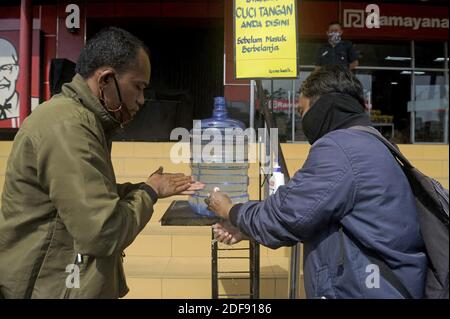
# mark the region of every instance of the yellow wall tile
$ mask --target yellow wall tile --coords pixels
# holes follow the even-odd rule
[[[290,258],[288,257],[278,257],[271,256],[267,257],[269,258],[272,268],[272,270],[274,274],[277,278],[283,277],[287,277],[288,275],[289,270],[290,266]]]
[[[132,277],[139,278],[162,278],[164,275],[168,266],[171,257],[151,257],[141,256],[127,255],[124,259],[124,266],[125,274]]]
[[[218,291],[219,294],[224,294],[228,295],[237,294],[244,294],[246,295],[250,293],[250,282],[248,279],[244,279],[228,278],[230,279],[225,279],[219,280]],[[236,297],[230,297],[233,298],[238,298]],[[247,296],[244,297],[248,298]]]
[[[211,279],[211,260],[210,256],[206,257],[190,257],[186,256],[184,257],[171,257],[164,274],[164,278],[195,278],[204,279],[204,278]]]
[[[250,163],[249,165],[248,174],[250,178],[257,178],[259,174],[258,175],[259,169],[259,164],[257,163]]]
[[[211,299],[211,283],[210,279],[170,279],[164,278],[162,281],[162,298],[167,299],[195,299],[193,298],[202,299]]]
[[[421,145],[402,144],[404,145],[398,145],[400,150],[405,157],[409,160],[411,161],[424,159],[424,147]]]
[[[308,144],[301,143],[295,144],[287,144],[287,143],[281,145],[286,160],[291,159],[306,159],[310,149],[310,145]]]
[[[7,163],[8,157],[0,157],[0,175],[4,175],[6,170]]]
[[[443,177],[447,177],[448,179],[449,173],[449,161],[443,161],[441,162],[442,168],[442,175]]]
[[[425,145],[421,147],[423,147],[423,152],[425,160],[426,159],[440,160],[444,160],[448,161],[449,159],[449,149],[448,145]]]
[[[125,252],[127,256],[131,255],[142,256],[158,256],[163,257],[165,256],[170,257],[172,253],[171,252],[171,235],[162,236],[164,235],[138,235],[132,244],[127,248]]]
[[[276,280],[274,279],[269,279],[261,278],[260,281],[260,298],[263,299],[274,299],[276,296],[275,285],[276,287]]]
[[[124,175],[129,175],[136,176],[136,175],[148,177],[152,173],[160,166],[164,164],[164,161],[154,159],[134,158],[130,157],[125,159],[124,166]]]
[[[281,247],[277,249],[272,249],[262,246],[260,247],[262,248],[264,247],[267,251],[267,256],[272,257],[290,257],[291,252],[291,248],[289,247]]]
[[[416,160],[418,161],[413,161],[412,164],[423,173],[430,176],[437,177],[443,177],[442,165],[442,161],[432,160]]]
[[[278,299],[287,299],[288,297],[288,287],[289,287],[288,283],[288,279],[282,278],[277,278],[275,282],[275,298]]]
[[[127,279],[127,284],[130,290],[128,294],[123,299],[162,299],[162,279],[137,278],[129,277]]]
[[[211,255],[211,238],[209,235],[201,236],[190,236],[172,235],[172,256],[180,257],[182,256],[203,257],[207,257]]]
[[[427,159],[428,160],[443,160],[448,161],[449,157],[449,145],[433,145],[415,144],[411,145],[410,143],[406,145],[398,145],[401,151],[410,161]]]
[[[0,156],[8,157],[11,151],[13,143],[12,141],[0,141]]]
[[[258,200],[259,198],[259,179],[257,178],[250,178],[249,183],[250,181],[248,189],[249,195],[251,200]]]
[[[0,176],[0,202],[1,200],[1,195],[3,192],[4,184],[5,180],[5,176],[1,175]]]
[[[112,147],[111,155],[113,158],[120,157],[132,157],[133,155],[133,151],[134,143],[130,142],[113,142]]]
[[[114,172],[116,175],[116,176],[125,174],[124,173],[124,159],[114,158],[112,158],[112,162],[114,170]]]
[[[176,164],[171,162],[170,159],[162,159],[162,164],[159,165],[162,165],[164,167],[164,171],[166,172],[175,173],[182,173],[186,175],[190,175],[191,173],[191,169],[189,165],[190,164],[182,163]]]
[[[133,145],[134,154],[130,154],[126,157],[130,157],[132,156],[138,158],[168,158],[169,154],[164,154],[164,149],[162,143],[158,143],[138,142],[134,142]]]
[[[222,258],[224,259],[219,259],[218,264],[218,270],[226,272],[229,271],[250,271],[250,263],[248,258],[236,259],[230,259]],[[274,278],[273,267],[271,260],[266,256],[260,254],[260,278]],[[227,275],[227,277],[248,277],[248,273],[237,274]],[[223,252],[220,252],[220,256],[228,257],[223,254]],[[247,257],[249,252],[246,252]]]
[[[289,173],[291,177],[303,166],[304,162],[304,160],[302,159],[289,159],[291,160],[286,160],[286,164],[288,168]]]
[[[250,292],[250,283],[249,279],[234,279],[223,279],[219,281],[219,294],[225,294],[229,295],[234,294],[243,294],[242,298],[248,298],[247,296]],[[259,293],[261,299],[275,299],[275,279],[266,279],[262,278],[260,281],[260,286]],[[239,298],[239,296],[230,296],[230,298]],[[219,298],[226,298],[226,296],[222,296],[224,297]]]

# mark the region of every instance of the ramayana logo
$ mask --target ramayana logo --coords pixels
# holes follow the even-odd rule
[[[367,6],[365,10],[357,9],[343,9],[343,24],[345,28],[378,28],[383,26],[390,27],[404,27],[411,28],[414,30],[418,30],[422,28],[449,28],[449,20],[447,19],[422,17],[394,16],[384,16],[380,15],[380,11],[377,5],[372,4]]]

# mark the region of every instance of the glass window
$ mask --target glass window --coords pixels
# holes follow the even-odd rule
[[[408,67],[411,67],[411,55],[410,42],[403,42],[399,43],[354,43],[356,51],[358,55],[359,65],[362,66]]]
[[[274,124],[278,129],[278,134],[280,141],[284,143],[291,139],[291,124],[293,105],[293,80],[264,80],[262,83],[268,104],[269,108],[272,113]],[[265,123],[259,123],[259,127],[263,127]]]
[[[444,49],[445,44],[441,42],[415,42],[415,68],[445,68],[445,62],[444,58],[445,54]]]
[[[324,41],[314,40],[306,40],[300,39],[298,49],[299,47],[299,61],[300,65],[315,65],[316,63],[317,55],[320,48],[325,42]]]
[[[302,125],[302,119],[298,113],[299,112],[295,112],[294,115],[295,116],[294,121],[294,141],[297,142],[308,142],[307,138],[306,137],[303,132]],[[295,109],[298,109],[299,98],[300,94],[300,89],[301,85],[306,78],[312,73],[312,70],[304,70],[304,69],[300,71],[299,78],[294,82],[295,88]]]
[[[445,85],[445,78],[444,73],[438,72],[427,72],[415,71],[415,86],[414,101],[408,103],[408,107],[410,111],[415,111],[415,142],[434,142],[441,143],[445,141],[444,131],[447,118],[446,115],[449,105],[448,96],[448,85]]]
[[[373,125],[387,138],[393,142],[402,144],[410,142],[410,114],[408,113],[407,106],[411,96],[411,89],[410,75],[402,73],[402,71],[392,70],[358,70],[356,76],[363,84],[366,101],[366,105]]]

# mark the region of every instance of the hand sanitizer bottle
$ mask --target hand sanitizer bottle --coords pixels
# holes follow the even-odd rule
[[[274,195],[280,185],[285,185],[285,180],[284,175],[281,171],[281,167],[277,164],[279,163],[274,163],[273,169],[273,173],[269,180],[269,195]]]

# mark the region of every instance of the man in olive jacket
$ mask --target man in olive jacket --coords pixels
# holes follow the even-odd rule
[[[153,207],[158,198],[179,194],[188,194],[202,186],[182,174],[163,174],[161,169],[151,175],[144,184],[117,184],[110,156],[112,135],[118,127],[130,121],[144,102],[143,91],[150,79],[150,64],[148,52],[144,44],[126,31],[114,27],[102,31],[87,43],[80,55],[76,68],[77,74],[70,83],[63,86],[62,93],[39,106],[24,122],[16,136],[7,165],[0,217],[0,296],[7,298],[120,298],[128,292],[122,262],[123,250],[130,245],[151,218]]]

